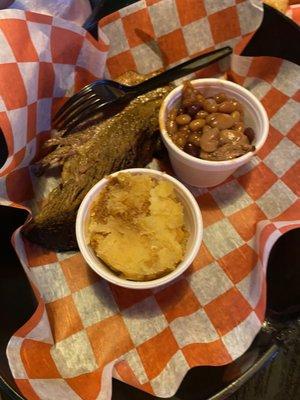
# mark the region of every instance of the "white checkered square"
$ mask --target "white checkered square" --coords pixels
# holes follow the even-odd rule
[[[111,293],[107,284],[104,280],[98,282],[72,294],[76,307],[79,313],[84,326],[87,327],[103,320],[104,319],[116,314],[118,312],[118,308]]]
[[[174,0],[164,0],[149,7],[149,12],[152,23],[154,28],[155,34],[158,37],[169,33],[179,28],[180,26],[177,10]]]
[[[271,85],[267,82],[258,78],[255,78],[249,77],[245,79],[244,86],[249,90],[260,100],[268,93],[271,88]]]
[[[163,331],[167,326],[167,322],[158,305],[156,301],[153,297],[149,297],[143,301],[123,311],[123,319],[127,327],[135,346],[137,346],[146,341],[157,334]]]
[[[87,69],[90,72],[97,77],[103,77],[104,72],[105,68],[105,63],[106,57],[104,53],[99,53],[99,50],[92,45],[90,41],[85,40],[82,46],[79,54],[77,60],[77,66]]]
[[[183,27],[182,29],[189,56],[206,49],[213,46],[214,42],[212,36],[209,22],[207,17],[191,23]]]
[[[190,368],[184,356],[181,351],[177,351],[160,374],[158,376],[151,380],[151,385],[155,393],[155,395],[160,397],[165,398],[170,396],[170,388],[174,388],[174,382],[181,382],[182,378]]]
[[[53,96],[56,97],[62,97],[68,95],[72,95],[73,93],[73,89],[75,77],[74,65],[64,64],[60,64],[54,63],[53,65],[55,76],[54,91]]]
[[[212,263],[207,266],[203,268],[192,274],[189,278],[190,285],[199,300],[200,304],[204,306],[212,301],[233,287],[233,284],[221,267],[216,263]]]
[[[27,95],[27,104],[30,104],[36,102],[38,97],[38,93],[39,71],[39,62],[20,62],[19,61],[18,66],[22,75],[23,80]]]
[[[214,327],[203,309],[202,309],[186,317],[178,318],[171,322],[170,326],[173,334],[178,344],[181,348],[190,344],[197,343],[205,343],[217,340],[219,337]]]
[[[129,46],[124,29],[121,19],[112,22],[106,25],[102,28],[104,33],[108,38],[110,43],[109,54],[110,57],[114,56],[127,50],[129,50]]]
[[[60,374],[65,378],[71,378],[83,374],[91,372],[97,369],[97,365],[92,348],[87,335],[86,331],[80,331],[57,343],[50,350],[52,357]]]
[[[21,347],[24,339],[16,336],[12,336],[10,340],[6,352],[7,350],[7,356],[9,360],[10,364],[10,369],[12,374],[15,379],[25,379],[27,378],[27,374],[22,361],[20,351],[21,351]]]
[[[233,180],[229,182],[212,190],[211,193],[217,203],[219,207],[226,216],[228,216],[250,205],[253,201],[251,198],[243,188],[237,181]]]
[[[60,261],[70,258],[75,255],[78,254],[78,251],[69,251],[65,252],[61,252],[57,253],[57,257],[59,261]]]
[[[254,169],[261,161],[257,156],[253,156],[248,162],[240,167],[234,172],[233,176],[236,178],[240,177],[240,176],[244,175]]]
[[[64,400],[82,400],[82,398],[77,395],[71,388],[64,379],[30,379],[29,382],[33,389],[36,393],[40,399],[47,400],[59,399]]]
[[[262,287],[262,283],[263,279],[265,279],[262,266],[259,261],[255,267],[246,277],[236,284],[236,286],[243,296],[248,302],[252,308],[255,308],[260,298]]]
[[[1,42],[0,51],[0,57],[1,63],[15,63],[16,61],[16,59],[12,50],[8,42],[7,41],[6,37],[2,31],[1,29],[0,32],[0,44]]]
[[[29,142],[28,142],[25,148],[25,154],[23,159],[16,169],[27,167],[34,157],[35,157],[36,153],[36,146],[37,142],[36,138],[34,138]]]
[[[125,16],[129,15],[133,13],[143,9],[147,7],[146,2],[145,0],[140,0],[135,3],[129,5],[121,9],[119,12],[122,17]]]
[[[264,160],[264,163],[274,172],[280,177],[282,176],[293,166],[296,161],[300,160],[300,148],[295,144],[287,138],[284,138],[269,154]]]
[[[242,35],[244,35],[254,31],[258,28],[262,21],[263,15],[263,9],[261,5],[261,12],[258,12],[257,8],[257,4],[255,7],[250,1],[246,1],[239,4],[237,4],[237,11],[240,24],[241,30]]]
[[[41,341],[44,343],[54,344],[53,336],[46,309],[45,309],[41,318],[39,321],[31,331],[26,335],[26,339],[30,339],[34,340]]]
[[[242,57],[238,55],[233,54],[231,57],[231,69],[236,72],[240,75],[242,76],[246,76],[249,70],[251,64],[252,58],[250,57]]]
[[[275,218],[279,215],[284,211],[297,200],[297,196],[281,181],[279,180],[265,193],[261,197],[261,198],[256,201],[259,206],[269,219]]]
[[[300,110],[300,104],[292,99],[289,99],[280,109],[270,120],[271,125],[278,130],[284,134],[287,134],[294,125],[298,122],[299,122]]]
[[[139,355],[136,349],[133,349],[124,355],[124,358],[127,362],[140,383],[140,384],[144,384],[149,380],[145,371]]]
[[[68,21],[67,19],[63,18],[53,18],[53,20],[52,25],[56,27],[57,27],[71,31],[80,35],[85,35],[86,31],[78,24],[76,24],[72,21]]]
[[[218,259],[224,256],[233,250],[239,247],[243,244],[243,241],[237,232],[232,225],[227,219],[223,219],[207,227],[204,231],[204,235],[203,240],[205,244],[208,248],[214,258]]]
[[[35,22],[28,21],[27,23],[31,40],[35,48],[38,55],[39,61],[44,62],[52,62],[51,42],[50,37],[51,39],[51,33],[52,27],[51,25],[43,24]]]
[[[0,15],[0,20],[4,19],[8,19],[10,18],[20,20],[24,20],[25,22],[26,18],[25,14],[23,11],[15,9],[7,9],[2,11],[4,11],[5,12],[1,12]],[[14,6],[16,5],[17,1],[14,1]]]
[[[235,359],[242,355],[245,351],[250,345],[252,343],[253,339],[261,328],[261,323],[254,312],[251,312],[247,318],[234,328],[228,333],[221,338],[232,358]]]
[[[38,267],[32,268],[31,271],[38,287],[41,292],[45,302],[51,302],[64,297],[71,293],[64,276],[63,272],[59,263],[51,263]]]
[[[216,1],[206,0],[204,2],[204,4],[208,15],[212,14],[227,8],[235,5],[235,0],[220,0]]]
[[[290,97],[294,95],[300,87],[300,81],[299,66],[293,63],[287,61],[283,61],[278,73],[273,81],[273,86],[283,93]]]
[[[155,41],[151,41],[146,44],[142,44],[133,48],[132,52],[137,68],[137,72],[144,74],[152,72],[157,70],[163,67],[162,59],[159,47]]]
[[[52,99],[48,98],[44,98],[37,101],[37,133],[43,132],[46,131],[51,130],[51,117]]]
[[[13,148],[15,154],[17,152],[26,146],[26,136],[24,133],[24,122],[27,123],[27,117],[28,111],[27,107],[23,107],[21,108],[20,108],[8,111],[8,114],[12,129],[13,135],[13,141],[14,143]]]

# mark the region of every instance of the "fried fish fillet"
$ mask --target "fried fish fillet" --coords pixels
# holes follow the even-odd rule
[[[77,211],[82,200],[91,187],[106,175],[119,170],[134,167],[144,167],[150,162],[157,147],[159,139],[158,128],[158,113],[162,101],[172,88],[167,86],[140,96],[132,101],[119,113],[101,123],[92,125],[80,131],[64,136],[54,137],[48,141],[47,146],[54,146],[54,150],[38,163],[43,170],[59,165],[62,167],[60,184],[51,192],[39,211],[24,228],[23,233],[32,241],[45,247],[60,251],[65,251],[77,248],[75,232],[75,223]],[[141,76],[130,74],[118,81],[134,84],[141,81]]]

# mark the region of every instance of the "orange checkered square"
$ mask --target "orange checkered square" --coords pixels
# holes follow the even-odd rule
[[[296,200],[294,204],[293,204],[284,211],[279,215],[275,218],[272,220],[277,221],[293,221],[298,214],[299,214],[300,204],[300,200]]]
[[[87,328],[87,333],[97,361],[99,366],[102,367],[108,363],[118,358],[133,348],[134,346],[126,326],[121,316],[119,314],[108,318]]]
[[[196,0],[176,0],[176,4],[180,21],[181,25],[184,26],[188,24],[198,20],[202,18],[206,15],[206,11],[205,9],[204,2],[203,2]]]
[[[83,325],[81,321],[80,317],[73,300],[72,296],[67,296],[62,299],[59,299],[53,302],[46,304],[46,308],[52,332],[55,342],[60,341],[77,332],[83,329]]]
[[[80,253],[79,253],[71,257],[63,260],[60,263],[67,282],[70,289],[73,292],[80,290],[100,280],[99,276],[88,266]]]
[[[165,316],[169,323],[176,318],[185,316],[191,314],[195,312],[200,308],[200,304],[197,298],[194,293],[185,279],[182,279],[162,290],[155,295],[157,301]]]
[[[39,398],[37,395],[30,384],[29,380],[27,379],[15,379],[15,381],[22,394],[24,395],[26,399],[36,400],[40,400],[40,396]]]
[[[300,161],[298,161],[287,171],[281,179],[284,183],[286,183],[289,188],[293,190],[296,195],[300,197],[300,178],[299,180],[300,174]]]
[[[153,39],[155,35],[151,20],[149,15],[147,9],[142,9],[123,17],[122,21],[130,48],[146,42]]]
[[[154,378],[161,373],[170,359],[178,350],[178,346],[176,341],[169,327],[165,329],[165,330],[155,336],[139,346],[138,346],[137,350],[139,354],[147,375],[150,380]]]
[[[277,75],[279,71],[280,65],[281,67],[283,61],[278,58],[268,57],[257,57],[252,60],[248,73],[248,76],[253,77],[263,77],[263,80],[268,81],[266,82],[272,83],[274,79]]]
[[[53,26],[51,32],[51,47],[52,59],[53,63],[72,64],[76,64],[83,42],[84,38],[80,35],[74,32],[59,27]],[[72,46],[66,47],[65,42],[72,43]]]
[[[187,270],[187,274],[189,274],[195,272],[200,269],[203,268],[214,261],[214,259],[204,242],[202,242],[201,245],[200,249],[197,255],[189,269]]]
[[[33,62],[39,60],[38,55],[34,46],[32,42],[26,21],[19,19],[2,19],[0,22],[0,28],[5,36],[15,56],[17,62]],[[26,43],[26,46],[23,44]],[[19,39],[22,38],[22,40]],[[16,91],[13,92],[16,93]]]
[[[115,78],[126,72],[131,70],[135,71],[136,69],[136,65],[132,54],[130,51],[126,51],[115,56],[111,57],[107,60],[107,67],[112,78]]]
[[[123,310],[132,306],[152,295],[152,291],[150,290],[139,290],[129,289],[117,286],[117,285],[110,284],[110,288],[111,290],[115,300],[120,310]]]
[[[226,273],[231,280],[235,284],[239,282],[248,275],[257,264],[257,255],[251,247],[246,244],[235,250],[234,250],[219,260],[220,265]]]
[[[259,199],[276,181],[278,178],[264,163],[260,163],[257,167],[254,168],[249,172],[242,176],[238,178],[239,183],[240,183],[251,197],[255,200]]]
[[[259,150],[258,155],[261,159],[264,159],[277,145],[283,138],[283,136],[280,132],[270,125],[267,139],[263,147]]]
[[[27,103],[27,94],[23,79],[17,64],[15,63],[7,63],[3,64],[0,64],[0,74],[1,78],[0,83],[0,93],[3,93],[3,100],[7,109],[9,110],[24,107]],[[12,87],[15,90],[11,90]],[[18,96],[15,94],[18,93]]]
[[[117,10],[116,12],[110,14],[106,16],[102,19],[99,21],[99,25],[101,28],[112,22],[116,21],[121,18],[120,14]]]
[[[215,328],[220,335],[224,335],[230,331],[244,320],[249,315],[252,310],[249,304],[240,293],[236,288],[232,288],[205,306],[205,310],[209,318],[213,324]],[[230,313],[227,311],[230,310]]]
[[[149,6],[150,6],[159,2],[160,1],[162,0],[146,0],[146,4]]]
[[[43,265],[50,264],[58,261],[56,253],[45,248],[37,245],[23,237],[23,241],[25,250],[27,256],[27,260],[29,267],[37,267]]]
[[[49,15],[34,13],[36,12],[26,11],[26,17],[27,21],[35,22],[45,24],[51,25],[53,21],[53,17]]]
[[[29,339],[25,339],[22,344],[21,349],[20,355],[25,369],[29,379],[44,379],[42,378],[53,379],[60,378],[60,375],[52,358],[50,352],[51,346],[50,344],[37,341]]]
[[[203,343],[191,344],[184,347],[182,351],[190,367],[195,367],[201,365],[221,365],[229,363],[233,360],[221,340],[218,340],[213,342],[207,343]]]
[[[188,52],[185,43],[182,31],[181,29],[177,29],[177,30],[162,36],[157,39],[157,42],[163,55],[164,60],[167,64],[171,64],[176,62],[188,56]],[[173,44],[176,43],[176,46]]]
[[[80,375],[73,378],[67,378],[66,381],[70,387],[74,390],[81,399],[92,400],[97,398],[100,391],[101,385],[101,376],[103,370],[99,369],[93,372]]]
[[[38,92],[38,98],[40,99],[49,97],[50,99],[53,95],[54,90],[55,78],[54,68],[52,63],[40,62],[39,65],[39,71]],[[47,77],[46,79],[44,78]]]
[[[290,130],[287,136],[287,137],[299,146],[300,146],[300,133],[299,135],[300,129],[300,122],[297,122],[294,127]]]
[[[212,34],[214,40],[216,44],[220,43],[233,38],[237,37],[241,35],[240,26],[237,12],[236,7],[230,7],[209,16],[209,20]]]
[[[11,201],[13,201],[17,203],[21,203],[34,197],[34,193],[33,191],[32,184],[29,172],[27,167],[21,168],[13,171],[7,176],[6,181],[6,187],[7,193]]]
[[[37,104],[36,102],[29,105],[28,106],[27,128],[27,141],[30,142],[36,135],[37,115],[36,116],[37,110]]]
[[[245,241],[249,240],[255,235],[256,229],[256,224],[260,221],[266,219],[265,215],[255,202],[250,205],[229,216],[230,221],[236,230]]]
[[[23,148],[14,154],[11,162],[9,166],[10,170],[14,169],[19,166],[19,165],[23,160],[27,149]]]
[[[122,380],[128,384],[143,390],[143,386],[141,385],[130,367],[126,361],[121,361],[115,366],[115,370]]]
[[[199,204],[203,219],[203,223],[204,227],[206,227],[224,218],[224,214],[223,213],[220,209],[210,193],[205,193],[205,194],[198,197],[197,200],[198,204]]]
[[[75,92],[79,91],[80,90],[85,86],[90,83],[98,79],[97,77],[90,72],[89,71],[87,72],[84,68],[76,66],[75,71],[75,82],[74,84],[75,88]],[[58,101],[55,105],[56,109],[57,110],[52,113],[53,117],[55,113],[61,106],[61,105]]]
[[[278,90],[274,88],[272,88],[263,98],[261,101],[267,111],[268,117],[271,118],[286,102],[289,98],[284,94]]]

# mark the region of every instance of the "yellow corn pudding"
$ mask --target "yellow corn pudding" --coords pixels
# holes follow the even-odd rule
[[[164,180],[157,180],[148,175],[140,174],[119,173],[116,177],[112,178],[104,189],[95,200],[92,205],[87,225],[87,236],[89,243],[96,255],[121,277],[131,280],[144,281],[155,279],[167,274],[174,270],[184,257],[188,235],[184,222],[184,213],[183,206],[177,197],[172,183]]]

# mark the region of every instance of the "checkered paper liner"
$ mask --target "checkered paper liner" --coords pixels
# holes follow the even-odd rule
[[[27,399],[110,399],[112,376],[138,388],[161,397],[172,396],[189,369],[199,365],[220,365],[229,363],[246,351],[259,329],[264,318],[266,294],[265,272],[270,249],[281,234],[299,226],[299,151],[299,68],[294,64],[274,58],[246,58],[237,55],[261,21],[262,14],[257,2],[235,1],[139,1],[101,21],[100,41],[96,42],[79,27],[67,21],[28,12],[8,10],[0,13],[0,95],[0,124],[8,145],[9,157],[1,172],[0,188],[1,204],[17,207],[29,207],[33,198],[39,202],[44,195],[28,168],[29,163],[41,155],[41,144],[49,136],[51,116],[68,96],[88,82],[102,76],[110,40],[106,72],[111,78],[131,69],[144,73],[174,64],[211,48],[237,44],[236,53],[232,58],[229,77],[251,90],[263,103],[270,118],[270,131],[266,144],[256,156],[223,184],[211,189],[193,190],[202,212],[205,230],[200,252],[188,271],[174,283],[156,290],[136,291],[113,286],[100,279],[85,263],[79,253],[53,253],[33,244],[23,238],[19,229],[15,232],[12,241],[38,299],[38,307],[33,316],[10,340],[7,353],[12,373],[20,390]],[[227,65],[221,63],[206,70],[205,74],[219,74]],[[47,190],[54,182],[45,182]]]

